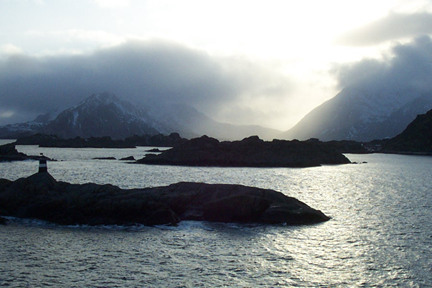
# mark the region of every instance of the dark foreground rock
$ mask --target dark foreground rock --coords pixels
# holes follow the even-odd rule
[[[331,146],[319,141],[298,141],[274,140],[270,142],[264,141],[255,136],[244,139],[240,141],[226,142],[220,142],[216,139],[205,136],[198,138],[192,139],[171,149],[164,151],[160,155],[149,154],[136,162],[143,164],[203,166],[238,167],[306,167],[319,166],[323,164],[346,164],[351,162],[346,157]]]
[[[0,225],[6,225],[7,221],[5,218],[1,217],[0,218]]]
[[[271,224],[284,223],[295,225],[317,223],[329,220],[321,211],[313,209],[300,201],[276,191],[239,185],[190,183],[183,182],[163,187],[124,190],[112,185],[82,184],[73,184],[57,181],[47,172],[35,174],[29,177],[12,181],[0,178],[0,211],[3,216],[10,216],[26,218],[34,218],[66,225],[80,224],[97,225],[128,225],[137,223],[146,225],[175,224],[183,220],[197,220],[223,222],[250,223],[267,223]]]

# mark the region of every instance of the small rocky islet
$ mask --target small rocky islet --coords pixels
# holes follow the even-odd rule
[[[56,180],[47,172],[40,172],[25,178],[21,178],[14,181],[0,178],[0,216],[38,219],[62,225],[132,225],[136,224],[151,225],[174,225],[184,220],[191,220],[232,223],[284,224],[293,225],[312,224],[326,221],[331,219],[320,211],[312,208],[300,201],[273,190],[230,184],[213,184],[186,182],[181,182],[167,186],[137,189],[124,189],[111,185],[100,185],[92,183],[82,184],[72,184]]]

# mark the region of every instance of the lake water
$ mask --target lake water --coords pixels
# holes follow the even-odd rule
[[[58,180],[74,183],[109,183],[125,188],[157,186],[184,181],[215,183],[233,183],[275,189],[300,200],[332,217],[331,221],[311,226],[274,226],[227,224],[186,221],[175,227],[162,226],[158,227],[63,227],[38,221],[12,219],[9,225],[0,227],[0,287],[289,287],[432,287],[432,157],[375,154],[367,155],[346,155],[352,161],[368,163],[306,168],[213,168],[154,166],[131,164],[126,161],[93,160],[94,157],[143,157],[148,147],[133,149],[73,149],[39,148],[35,146],[17,146],[19,151],[33,155],[42,153],[59,161],[47,163],[50,173]],[[34,161],[0,163],[0,178],[15,179],[29,176],[37,171],[38,163]]]

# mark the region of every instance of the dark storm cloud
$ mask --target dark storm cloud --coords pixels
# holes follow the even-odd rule
[[[278,74],[257,64],[241,59],[216,58],[205,53],[176,44],[158,41],[133,41],[116,47],[99,50],[89,55],[37,57],[30,57],[23,55],[14,55],[0,62],[0,113],[7,111],[15,112],[15,116],[26,114],[32,116],[50,111],[63,109],[75,104],[94,93],[105,91],[111,91],[121,98],[134,102],[144,102],[166,101],[186,103],[208,111],[236,101],[240,101],[244,95],[255,95],[281,89],[280,93],[285,94],[289,89],[288,80]],[[0,124],[13,123],[13,118],[0,119]],[[278,97],[270,92],[268,97]]]
[[[376,92],[388,91],[402,95],[406,92],[413,93],[419,95],[432,92],[432,83],[431,79],[432,71],[432,42],[430,37],[424,36],[416,39],[411,43],[402,45],[398,45],[393,48],[393,56],[380,60],[365,60],[349,65],[341,65],[336,70],[340,88],[353,87],[374,93],[379,96]]]
[[[406,14],[392,13],[387,16],[357,29],[350,31],[340,37],[335,41],[339,44],[351,46],[365,46],[378,44],[382,42],[409,37],[413,37],[425,34],[432,34],[432,14],[426,13]]]

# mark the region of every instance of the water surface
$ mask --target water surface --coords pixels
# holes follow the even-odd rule
[[[109,183],[125,188],[157,186],[183,181],[215,183],[235,183],[277,190],[302,201],[332,217],[331,221],[311,226],[272,226],[227,224],[186,221],[175,227],[64,227],[28,220],[13,220],[9,226],[0,226],[0,286],[23,287],[214,287],[220,286],[241,287],[317,287],[321,286],[344,287],[426,287],[432,285],[432,180],[432,157],[375,154],[371,155],[347,155],[350,160],[368,163],[307,168],[217,168],[158,166],[131,164],[126,161],[95,160],[91,158],[111,156],[118,158],[129,156],[142,157],[149,148],[125,149],[81,149],[39,148],[35,146],[17,146],[19,151],[35,155],[41,152],[60,161],[48,163],[50,173],[58,180],[79,183],[93,182],[102,184]],[[0,163],[0,177],[13,180],[36,172],[38,163],[34,161]]]

